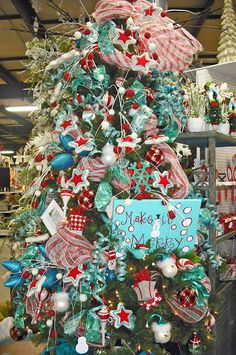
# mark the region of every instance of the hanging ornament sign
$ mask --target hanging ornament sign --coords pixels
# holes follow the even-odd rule
[[[167,252],[179,249],[182,253],[186,253],[193,249],[196,242],[197,227],[199,216],[201,200],[195,199],[191,200],[185,199],[177,200],[168,200],[168,204],[163,204],[161,200],[132,200],[131,204],[127,205],[125,200],[114,200],[112,222],[113,235],[120,238],[123,237],[125,245],[132,251],[140,245],[144,245],[150,240],[150,252],[163,247]]]

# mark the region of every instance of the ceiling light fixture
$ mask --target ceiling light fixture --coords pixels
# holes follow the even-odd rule
[[[2,150],[1,152],[0,150],[0,154],[5,155],[10,155],[15,153],[15,151],[11,150]]]
[[[34,111],[38,109],[38,107],[33,105],[29,105],[27,106],[11,106],[4,108],[9,112],[30,112]]]

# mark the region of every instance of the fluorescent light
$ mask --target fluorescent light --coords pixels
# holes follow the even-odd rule
[[[38,108],[37,106],[29,105],[27,106],[11,106],[4,108],[9,112],[31,112],[37,110]]]
[[[0,154],[7,155],[14,154],[15,152],[16,151],[8,150],[2,150],[1,152],[0,150]]]

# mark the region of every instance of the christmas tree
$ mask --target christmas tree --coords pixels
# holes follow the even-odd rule
[[[14,327],[11,332],[15,339],[22,339],[29,329],[34,333],[34,342],[46,342],[45,354],[163,354],[165,350],[173,354],[201,352],[211,337],[210,328],[214,321],[209,309],[210,283],[200,259],[210,257],[211,266],[218,267],[208,241],[208,228],[217,226],[217,214],[208,201],[193,190],[174,152],[174,141],[185,124],[183,93],[178,74],[190,64],[193,54],[202,47],[190,34],[167,17],[166,12],[145,0],[129,1],[100,0],[90,20],[78,25],[78,29],[72,36],[57,36],[41,41],[35,39],[28,47],[27,54],[34,59],[29,67],[36,104],[39,108],[32,116],[35,126],[32,140],[26,146],[32,157],[24,177],[25,183],[32,179],[22,201],[22,207],[11,224],[16,242],[21,251],[15,260],[8,260],[2,264],[12,273],[4,285],[11,288],[14,313]]]
[[[219,52],[217,56],[219,61],[219,63],[224,63],[236,60],[236,31],[235,14],[232,2],[232,0],[224,0],[224,4],[223,13],[221,17],[222,22],[221,23],[221,31],[219,43],[218,52]]]

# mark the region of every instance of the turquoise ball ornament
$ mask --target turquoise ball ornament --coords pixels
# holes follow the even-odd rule
[[[58,171],[62,170],[66,170],[72,167],[74,163],[74,159],[72,155],[68,153],[64,153],[57,155],[50,163],[49,165],[55,170],[59,170]]]
[[[64,135],[60,134],[59,137],[60,142],[63,148],[68,152],[72,152],[74,149],[74,148],[69,146],[68,144],[73,141],[74,141],[74,138],[69,135]]]
[[[207,226],[211,225],[212,221],[211,211],[210,210],[206,208],[202,208],[200,211],[200,219],[203,224]]]
[[[58,278],[57,280],[56,276],[58,273],[59,272],[58,269],[48,269],[45,273],[46,279],[42,286],[44,288],[49,289],[57,285],[58,283]]]

